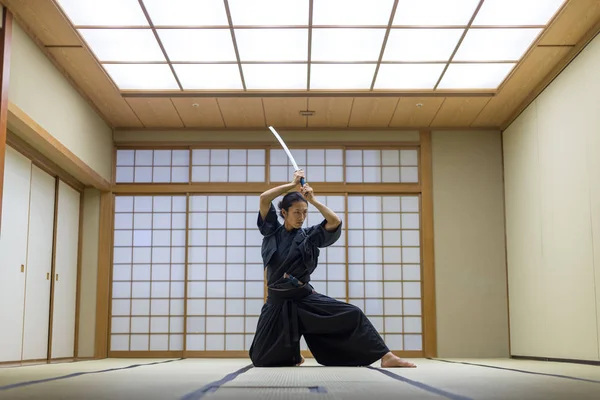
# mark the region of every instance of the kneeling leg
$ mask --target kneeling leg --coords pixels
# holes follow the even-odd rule
[[[284,334],[284,322],[283,324],[281,309],[268,303],[263,306],[253,341],[249,351],[249,355],[254,366],[259,367],[280,367],[297,365],[301,363],[300,349],[299,340],[288,343]]]

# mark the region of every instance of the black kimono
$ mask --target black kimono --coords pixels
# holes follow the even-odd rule
[[[383,357],[389,350],[379,334],[361,310],[355,306],[318,293],[308,284],[311,274],[318,265],[319,248],[330,246],[338,240],[341,234],[341,225],[332,232],[325,230],[326,219],[320,224],[309,227],[288,231],[278,220],[275,208],[272,203],[264,221],[259,214],[257,224],[260,231],[263,236],[262,253],[263,262],[267,272],[268,298],[261,311],[254,339],[249,352],[253,364],[257,367],[293,366],[300,362],[300,339],[303,334],[310,350],[318,363],[327,366],[367,366]],[[286,273],[292,277],[283,277]]]

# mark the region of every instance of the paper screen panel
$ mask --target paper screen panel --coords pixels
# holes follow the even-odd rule
[[[389,150],[381,149],[359,150],[349,149],[345,151],[346,178],[346,182],[351,183],[419,183],[418,156],[418,151],[415,149],[391,149]]]
[[[115,200],[115,220],[114,243],[111,338],[111,351],[183,351],[183,331],[185,268],[186,222],[186,196],[117,196]]]
[[[263,239],[256,227],[256,219],[258,211],[258,196],[233,195],[190,196],[189,255],[187,337],[188,349],[193,351],[210,350],[244,351],[249,349],[263,302],[264,291],[262,262],[260,248]]]
[[[343,149],[290,149],[291,152],[299,168],[305,171],[306,180],[312,182],[343,182],[344,178],[343,167]],[[292,180],[294,172],[294,168],[283,149],[270,149],[270,182],[288,182]]]
[[[264,182],[265,178],[266,149],[194,149],[192,152],[192,182]]]
[[[116,166],[116,175],[115,179],[116,183],[185,183],[189,182],[189,150],[131,150],[117,149]]]
[[[419,196],[360,196],[350,195],[348,199],[348,256],[349,302],[362,309],[392,350],[422,350],[421,298]]]

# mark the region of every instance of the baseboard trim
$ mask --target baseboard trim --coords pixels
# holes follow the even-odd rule
[[[589,360],[569,359],[558,358],[542,357],[527,356],[511,355],[510,357],[511,359],[522,360],[540,361],[551,362],[569,363],[578,364],[590,365],[595,366],[600,366],[600,361]]]

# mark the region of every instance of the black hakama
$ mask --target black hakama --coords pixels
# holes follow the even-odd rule
[[[260,231],[263,235],[262,256],[267,272],[268,298],[261,311],[254,339],[249,352],[253,364],[258,367],[294,366],[300,362],[300,337],[304,337],[309,348],[318,363],[328,366],[366,366],[382,358],[389,350],[379,334],[365,315],[358,307],[315,292],[309,283],[311,274],[318,265],[319,248],[330,246],[338,240],[341,234],[341,225],[333,231],[328,231],[324,228],[326,221],[311,227],[287,231],[278,220],[275,209],[271,203],[269,212],[264,220],[259,215],[257,223]],[[286,273],[292,277],[286,278]]]

